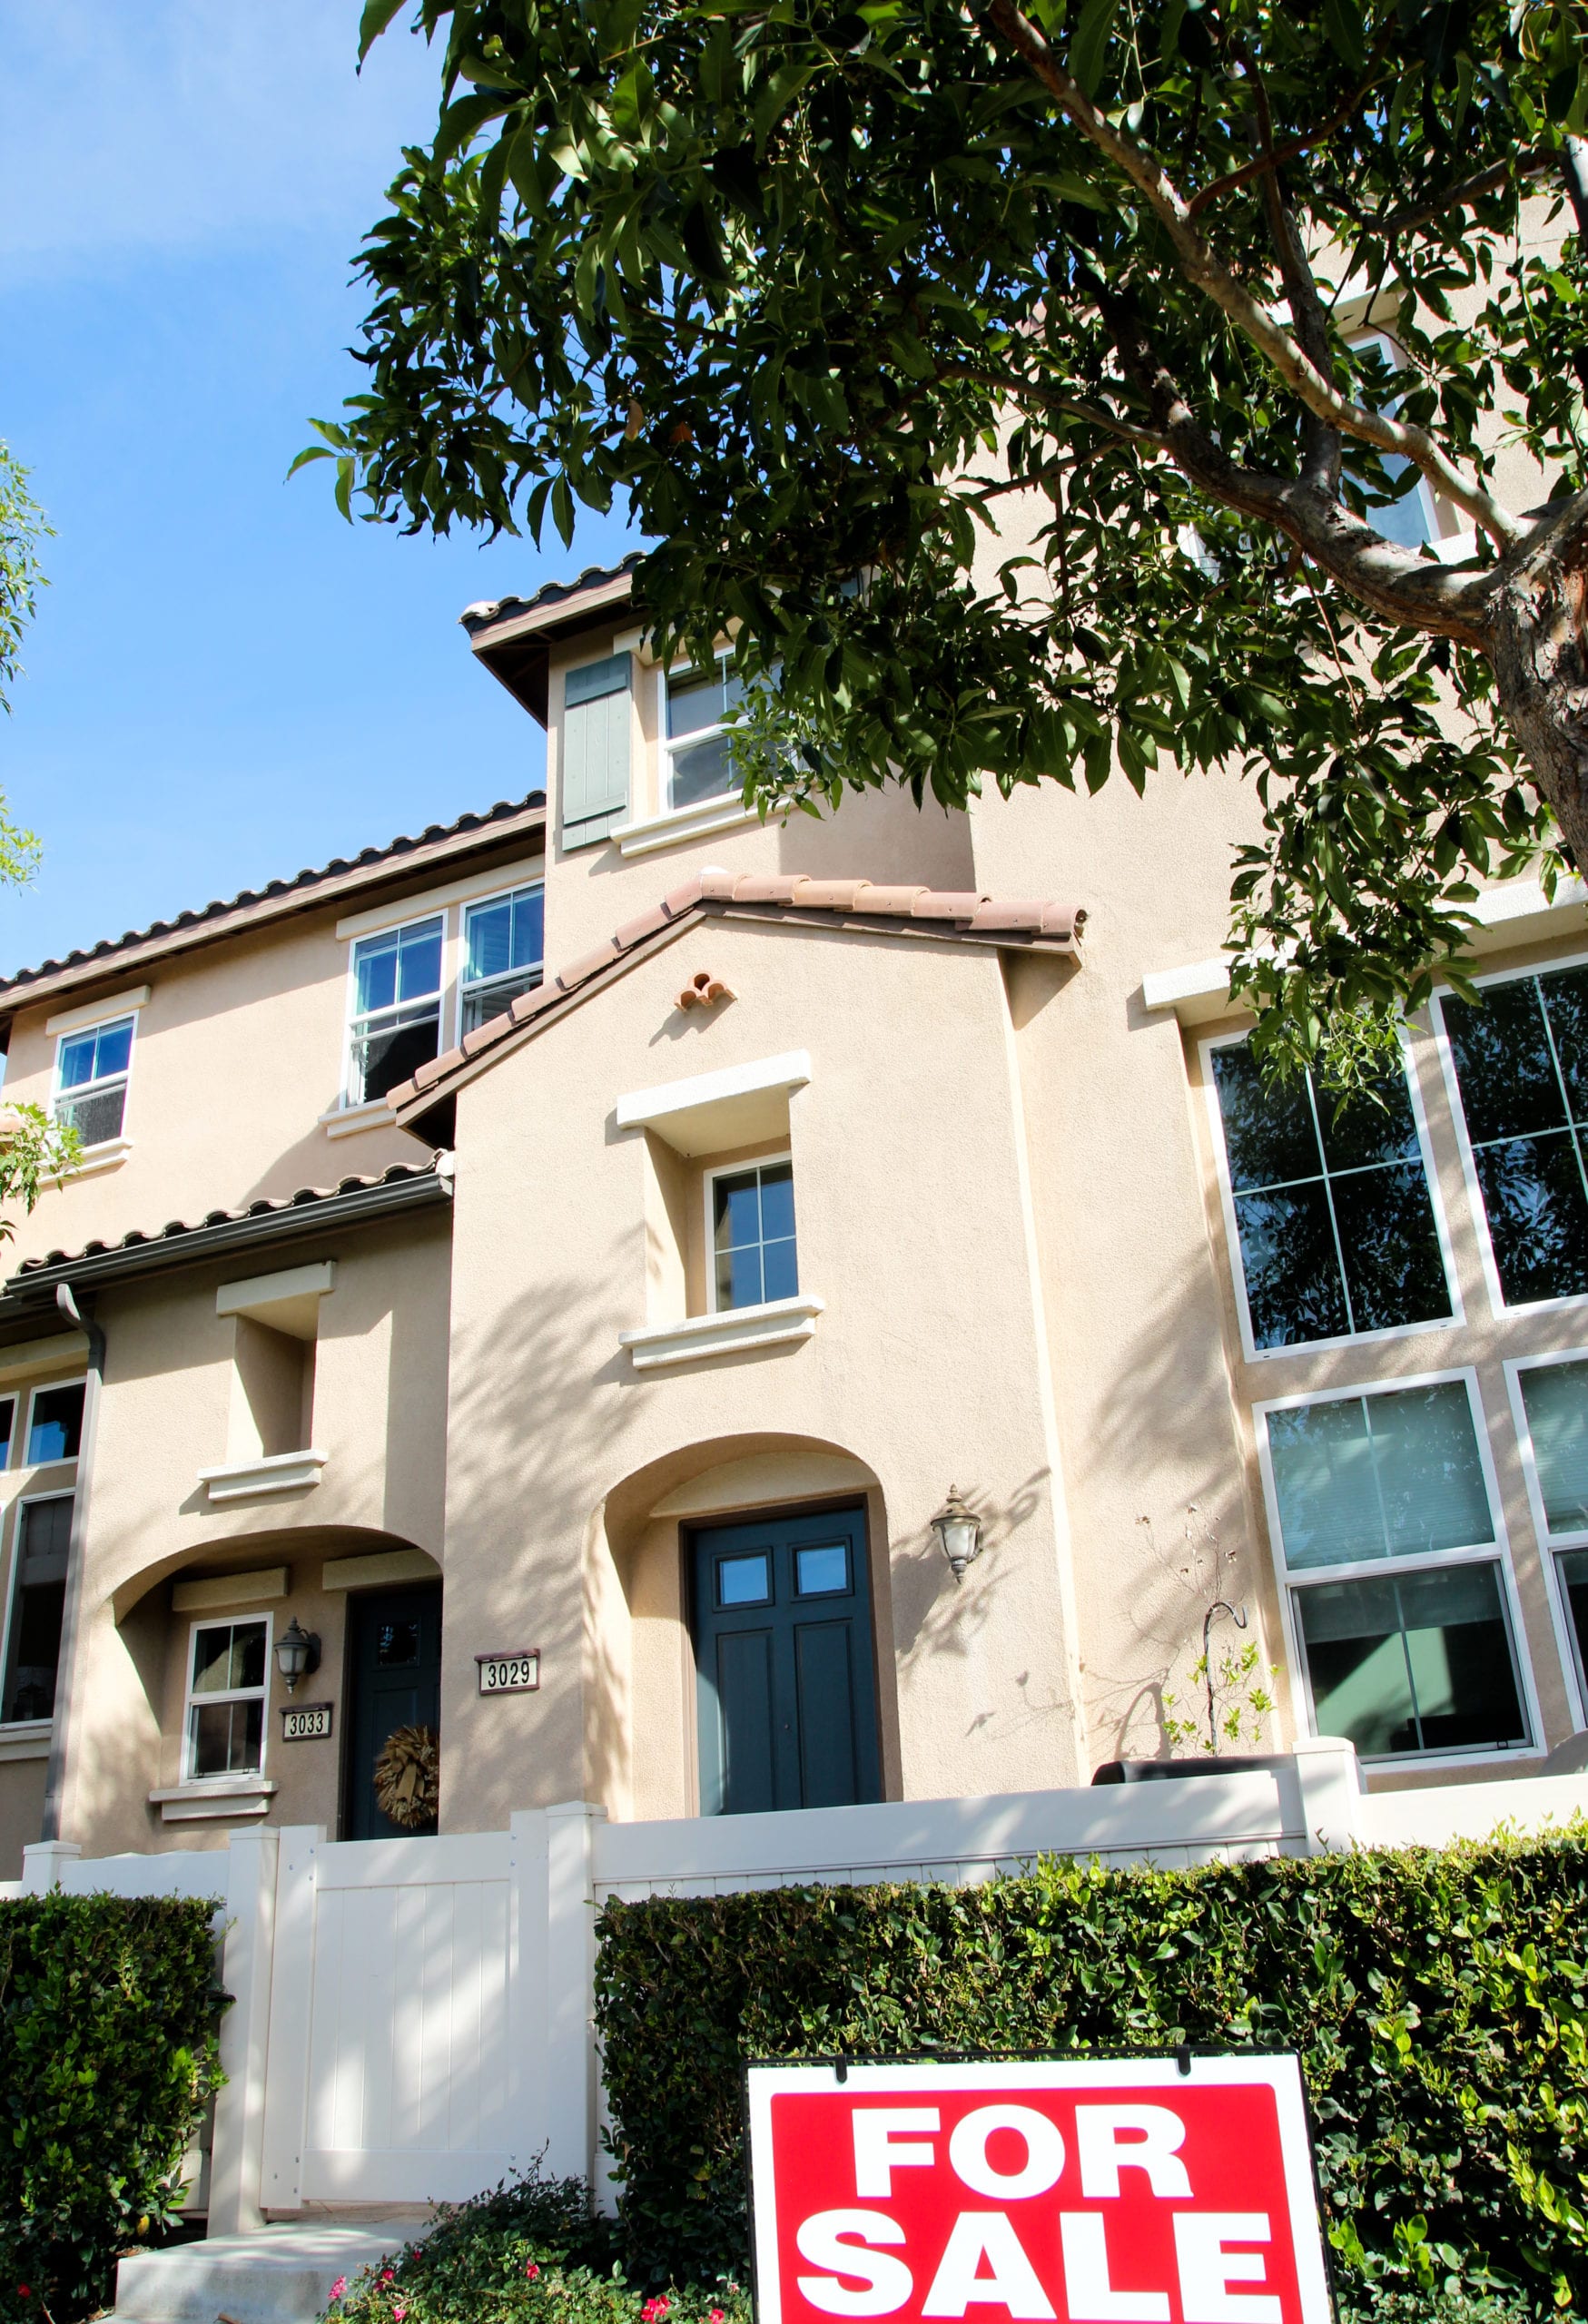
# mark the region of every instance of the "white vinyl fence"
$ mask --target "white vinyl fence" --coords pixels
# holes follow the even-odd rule
[[[332,1844],[314,1827],[249,1830],[221,1848],[86,1860],[66,1841],[29,1847],[21,1889],[214,1897],[222,1983],[234,2000],[221,2023],[222,2063],[228,2080],[217,2101],[204,2184],[211,2233],[235,2232],[307,2206],[396,2206],[465,2198],[540,2156],[551,2173],[601,2176],[597,2143],[600,2098],[592,2022],[596,1908],[608,1897],[710,1894],[821,1882],[977,1881],[1046,1853],[1166,1866],[1484,1837],[1505,1822],[1530,1831],[1588,1810],[1588,1775],[1364,1795],[1350,1744],[1320,1738],[1263,1769],[1163,1783],[668,1822],[607,1823],[603,1811],[579,1803],[514,1815],[508,1832]]]

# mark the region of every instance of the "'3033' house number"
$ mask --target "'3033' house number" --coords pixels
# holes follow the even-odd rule
[[[478,1691],[480,1697],[509,1693],[538,1690],[540,1680],[540,1657],[538,1649],[508,1650],[477,1655]]]
[[[284,1707],[281,1710],[283,1742],[330,1738],[332,1733],[333,1705],[328,1702]]]

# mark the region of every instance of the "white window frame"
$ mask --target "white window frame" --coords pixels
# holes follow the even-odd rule
[[[499,980],[484,980],[471,987],[467,979],[469,915],[476,910],[488,909],[533,889],[542,896],[543,936],[540,980],[544,982],[546,970],[544,922],[546,881],[543,874],[533,878],[515,880],[506,886],[461,901],[458,907],[455,1003],[453,1010],[454,1046],[459,1046],[464,1037],[464,1018],[469,991],[486,990],[490,983],[522,975],[522,970],[506,970]]]
[[[1499,1320],[1588,1305],[1588,1291],[1510,1305],[1505,1303],[1465,1118],[1442,1004],[1445,998],[1461,998],[1447,981],[1435,986],[1429,1010],[1449,1108],[1453,1120],[1480,1260],[1494,1316]],[[1588,951],[1579,950],[1560,958],[1475,975],[1470,980],[1477,988],[1549,975],[1588,965]]]
[[[63,1389],[82,1385],[86,1393],[86,1374],[78,1374],[64,1378],[35,1383],[28,1392],[25,1427],[19,1438],[23,1457],[11,1464],[17,1468],[35,1472],[48,1469],[74,1468],[80,1455],[74,1454],[37,1462],[29,1461],[26,1456],[33,1431],[35,1406],[39,1396]]]
[[[76,1483],[64,1488],[55,1488],[46,1492],[19,1494],[0,1515],[0,1523],[9,1529],[9,1555],[6,1567],[5,1618],[0,1629],[0,1736],[15,1728],[26,1728],[47,1723],[29,1720],[15,1721],[4,1718],[4,1689],[9,1667],[9,1652],[15,1616],[15,1601],[20,1576],[20,1552],[24,1509],[33,1503],[58,1500],[74,1501]]]
[[[1376,340],[1382,349],[1390,369],[1398,372],[1413,368],[1387,325],[1365,319],[1344,332],[1346,346],[1354,351]],[[1425,526],[1425,545],[1437,554],[1445,536],[1438,504],[1425,476],[1419,473],[1414,489],[1398,506],[1414,503],[1419,507]],[[1367,511],[1364,520],[1376,530],[1376,518],[1388,512],[1377,509]]]
[[[181,1737],[181,1784],[204,1787],[234,1788],[240,1779],[264,1775],[270,1743],[269,1719],[274,1617],[269,1612],[235,1614],[219,1609],[191,1622],[186,1648]],[[193,1775],[191,1712],[196,1699],[208,1703],[249,1701],[257,1699],[261,1702],[261,1758],[258,1768],[202,1777]],[[261,1689],[236,1689],[196,1698],[192,1687],[192,1663],[198,1630],[261,1621],[265,1629],[264,1677]]]
[[[1319,1732],[1295,1599],[1307,1585],[1389,1578],[1465,1565],[1489,1564],[1499,1567],[1502,1600],[1510,1628],[1526,1738],[1514,1748],[1420,1752],[1365,1758],[1363,1765],[1387,1768],[1508,1765],[1542,1756],[1544,1727],[1492,1446],[1475,1367],[1464,1367],[1379,1378],[1264,1400],[1252,1407],[1267,1522],[1292,1680],[1292,1706],[1310,1734]],[[1492,1541],[1462,1548],[1308,1567],[1293,1575],[1286,1556],[1267,1422],[1271,1413],[1456,1383],[1465,1388],[1493,1531]]]
[[[739,1176],[787,1162],[793,1174],[793,1150],[787,1148],[707,1167],[703,1172],[704,1225],[706,1315],[752,1315],[761,1306],[778,1303],[759,1302],[756,1307],[721,1307],[717,1302],[715,1238],[715,1184],[720,1177]],[[797,1272],[798,1231],[796,1209],[795,1246]],[[801,1295],[797,1285],[794,1297]]]
[[[664,815],[684,815],[703,811],[722,802],[742,803],[740,791],[732,787],[678,806],[672,798],[674,751],[688,751],[715,739],[725,732],[725,722],[719,720],[715,724],[674,739],[669,733],[669,684],[672,677],[701,673],[699,665],[684,657],[668,667],[657,665],[659,690],[657,721],[658,755],[658,812]],[[730,655],[726,648],[714,657],[714,667],[723,672]]]
[[[1575,1640],[1575,1631],[1558,1564],[1559,1553],[1588,1547],[1588,1527],[1559,1534],[1550,1531],[1532,1433],[1522,1390],[1521,1374],[1569,1363],[1588,1364],[1588,1345],[1578,1348],[1504,1359],[1503,1367],[1520,1451],[1529,1508],[1545,1581],[1547,1600],[1575,1728],[1588,1728],[1588,1689]]]
[[[124,1147],[129,1141],[127,1128],[134,1061],[138,1046],[139,1009],[123,1005],[93,1020],[57,1033],[54,1068],[52,1117],[59,1122],[61,1104],[99,1095],[119,1085],[123,1092],[121,1128],[112,1137],[84,1144],[84,1155],[90,1158]],[[127,1064],[123,1072],[75,1086],[68,1092],[61,1081],[64,1049],[91,1034],[95,1036],[124,1022],[132,1028]]]
[[[0,1475],[22,1464],[17,1458],[19,1445],[25,1441],[18,1428],[18,1419],[24,1409],[25,1399],[19,1389],[8,1389],[0,1393],[0,1406],[9,1402],[13,1407],[11,1429],[4,1454],[0,1459]]]
[[[1404,1024],[1397,1029],[1401,1058],[1450,1301],[1450,1313],[1445,1317],[1263,1348],[1256,1347],[1240,1245],[1231,1172],[1212,1060],[1213,1051],[1249,1040],[1249,1031],[1221,1031],[1203,1038],[1198,1046],[1209,1131],[1217,1168],[1229,1270],[1234,1288],[1243,1357],[1253,1366],[1299,1358],[1342,1347],[1357,1347],[1464,1327],[1466,1320],[1450,1233],[1435,1165],[1425,1110],[1408,1030]],[[1336,1256],[1345,1280],[1344,1260],[1336,1241]]]
[[[446,1048],[445,1030],[449,1019],[449,998],[457,983],[456,935],[451,914],[444,905],[413,911],[408,907],[420,900],[409,899],[400,912],[381,927],[361,930],[349,942],[347,972],[347,1000],[344,1010],[340,1095],[338,1111],[358,1113],[371,1106],[384,1108],[384,1098],[370,1099],[351,1096],[352,1058],[356,1037],[358,988],[357,956],[360,943],[384,936],[400,936],[403,931],[438,920],[440,924],[440,961],[436,996],[438,1055]],[[418,1004],[395,1002],[390,1009],[368,1012],[372,1016],[382,1016]]]

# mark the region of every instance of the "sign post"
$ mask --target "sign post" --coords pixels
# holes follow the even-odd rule
[[[749,2066],[747,2098],[758,2324],[825,2324],[833,2318],[1071,2324],[1329,2324],[1330,2308],[1299,2066],[1289,2054],[1182,2055],[1179,2058]]]

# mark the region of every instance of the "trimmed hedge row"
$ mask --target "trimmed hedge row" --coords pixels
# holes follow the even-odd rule
[[[748,2264],[738,2075],[746,2056],[1161,2052],[1180,2043],[1294,2048],[1299,2053],[1317,2124],[1318,2169],[1342,2312],[1346,2315],[1588,2315],[1588,1824],[1556,1839],[1150,1871],[1052,1860],[986,1886],[793,1889],[607,1905],[600,1916],[597,2003],[628,2261],[644,2277],[710,2279]]]
[[[0,1902],[0,2317],[38,2318],[45,2309],[58,2324],[105,2304],[118,2252],[179,2217],[175,2173],[208,2095],[219,2083],[212,1904],[203,1901],[49,1895]]]

